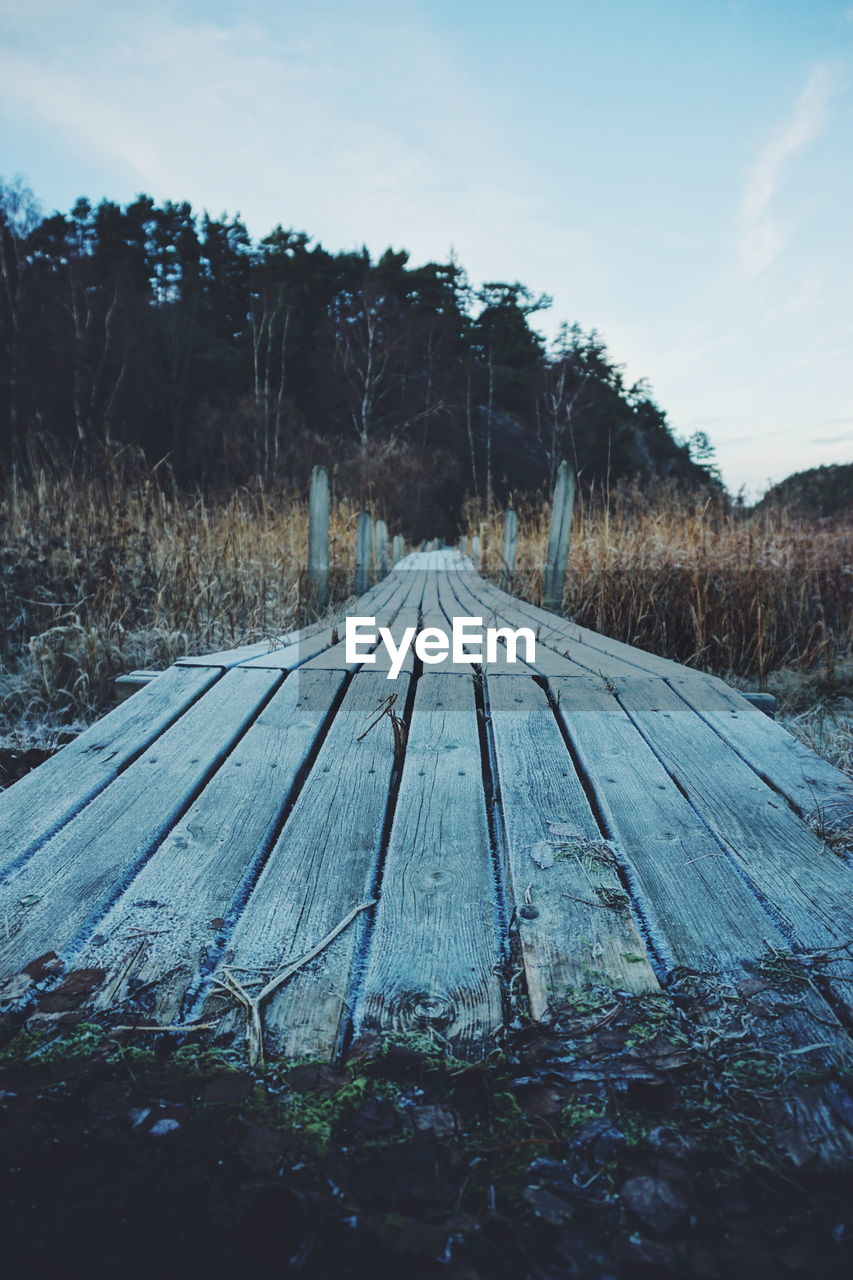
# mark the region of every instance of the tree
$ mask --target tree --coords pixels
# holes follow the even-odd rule
[[[2,288],[0,295],[0,341],[5,351],[5,377],[0,411],[7,420],[13,451],[20,449],[19,430],[19,380],[22,312],[25,283],[25,247],[28,238],[40,220],[40,210],[32,192],[20,175],[8,182],[0,176],[0,281]]]

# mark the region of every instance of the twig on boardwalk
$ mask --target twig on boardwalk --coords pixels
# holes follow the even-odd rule
[[[291,977],[321,953],[341,933],[349,926],[359,913],[375,905],[376,899],[370,899],[353,908],[331,931],[312,948],[287,966],[279,973],[268,981],[254,997],[250,995],[229,969],[223,967],[223,978],[213,978],[214,983],[230,994],[245,1008],[247,1020],[246,1032],[250,1065],[263,1063],[263,1031],[261,1013],[262,1004]]]
[[[194,1023],[167,1025],[135,1025],[129,1024],[109,1027],[112,1032],[139,1032],[188,1034],[203,1030],[212,1029],[219,1024],[213,1022],[200,1022]]]
[[[401,763],[406,743],[407,735],[406,727],[402,718],[395,713],[394,708],[398,695],[394,693],[379,702],[372,713],[375,717],[364,732],[355,740],[359,742],[363,740],[374,726],[382,719],[387,716],[390,720],[392,728],[394,757],[397,763]]]

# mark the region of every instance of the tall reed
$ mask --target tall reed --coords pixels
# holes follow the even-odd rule
[[[0,654],[0,707],[8,717],[89,718],[113,700],[115,676],[136,667],[163,667],[184,654],[207,652],[278,635],[301,618],[307,550],[307,505],[302,497],[243,487],[219,499],[179,492],[168,479],[137,468],[117,465],[83,477],[45,467],[8,486],[0,502]],[[339,597],[348,594],[354,551],[355,507],[344,499],[333,503],[330,527],[330,558],[339,572],[332,577]]]
[[[650,498],[627,486],[610,495],[609,502],[577,500],[563,607],[579,624],[678,661],[720,673],[733,672],[762,681],[777,667],[831,665],[853,645],[853,525],[840,522],[809,522],[783,509],[761,514],[739,511],[707,496],[691,496],[666,487]],[[550,515],[548,508],[523,507],[519,513],[518,559],[514,590],[537,604],[541,602],[542,572]],[[473,513],[467,528],[468,538],[479,535],[483,549],[482,571],[495,578],[502,574],[502,512],[494,511],[485,522]]]

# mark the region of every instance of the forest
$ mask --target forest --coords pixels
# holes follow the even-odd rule
[[[598,333],[567,322],[550,345],[537,330],[534,319],[552,303],[517,282],[489,282],[475,289],[456,260],[413,266],[405,250],[331,252],[305,232],[278,227],[256,242],[240,218],[199,213],[185,202],[159,204],[144,194],[127,205],[79,198],[69,213],[45,214],[19,178],[0,185],[0,408],[2,465],[27,464],[35,440],[64,461],[91,460],[104,445],[137,450],[151,467],[166,462],[180,487],[228,488],[253,481],[303,487],[313,463],[332,465],[339,492],[377,507],[412,539],[457,531],[466,497],[483,508],[549,491],[561,458],[569,459],[587,493],[630,479],[666,478],[689,488],[719,484],[708,439],[678,440],[644,382],[629,386]]]

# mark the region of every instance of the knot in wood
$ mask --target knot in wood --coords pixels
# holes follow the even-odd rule
[[[438,994],[414,993],[403,998],[400,1002],[405,1021],[422,1030],[432,1027],[444,1027],[450,1025],[456,1018],[456,1003],[448,997]]]

